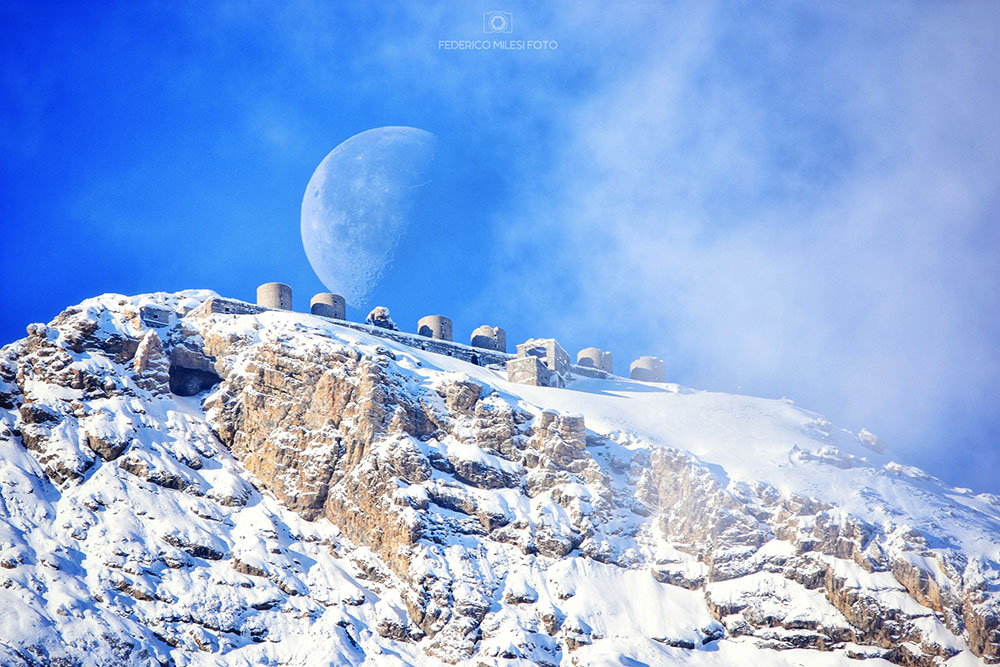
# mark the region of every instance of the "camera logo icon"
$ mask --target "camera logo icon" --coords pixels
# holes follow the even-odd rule
[[[512,33],[513,25],[511,12],[499,11],[486,11],[484,14],[484,33]]]

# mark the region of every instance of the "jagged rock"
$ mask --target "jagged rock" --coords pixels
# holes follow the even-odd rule
[[[685,652],[741,634],[748,661],[762,650],[831,651],[839,657],[881,657],[899,664],[936,665],[966,648],[987,660],[997,660],[1000,566],[949,531],[951,517],[990,539],[999,505],[982,496],[963,504],[930,475],[882,459],[867,435],[844,437],[826,421],[782,404],[766,425],[795,434],[778,456],[784,467],[765,481],[734,475],[716,460],[699,459],[681,424],[655,444],[598,411],[604,398],[590,394],[596,418],[549,410],[492,386],[488,369],[444,373],[415,349],[293,314],[194,310],[208,294],[155,295],[156,307],[170,314],[152,330],[142,321],[137,300],[110,294],[69,309],[0,352],[0,461],[0,564],[5,576],[0,602],[29,613],[40,581],[71,602],[55,612],[44,642],[67,646],[59,628],[84,614],[114,620],[111,639],[162,652],[212,651],[214,661],[255,660],[248,647],[263,640],[285,661],[282,645],[324,636],[326,656],[349,665],[385,651],[405,662],[521,661],[527,664],[589,663],[617,641],[641,650]],[[732,456],[740,455],[765,402],[732,397],[737,415],[720,414],[697,393],[664,393],[662,398],[705,427],[729,418]],[[855,494],[847,504],[820,489],[789,488],[799,467],[850,482]],[[643,623],[671,617],[674,627],[637,634],[616,610],[636,607]],[[920,522],[910,508],[936,502],[934,521]],[[663,600],[684,600],[678,609],[642,607]],[[97,647],[102,664],[121,664],[109,649]],[[202,395],[204,402],[179,400],[169,394]],[[94,588],[84,601],[72,592]]]
[[[481,488],[488,489],[518,487],[520,483],[521,475],[516,471],[510,471],[491,465],[488,460],[468,460],[455,457],[448,457],[455,478],[464,483]]]
[[[188,479],[180,475],[165,469],[152,466],[146,461],[136,458],[126,457],[118,461],[118,466],[123,470],[135,476],[148,482],[164,488],[173,490],[191,492],[197,495],[201,494],[200,489]]]
[[[29,425],[50,423],[59,421],[61,415],[46,404],[26,403],[19,407],[20,416],[23,423]]]
[[[118,458],[130,444],[130,440],[114,438],[106,435],[97,435],[85,433],[87,446],[105,461],[112,461]]]
[[[175,534],[167,534],[160,537],[163,541],[194,557],[212,560],[222,560],[227,558],[227,554],[220,550],[209,545],[197,543]]]
[[[482,387],[478,384],[468,381],[453,381],[448,383],[442,388],[438,388],[439,395],[443,396],[449,413],[456,416],[463,417],[471,415],[482,392]]]
[[[157,394],[163,394],[169,392],[170,374],[170,362],[165,353],[159,336],[155,330],[150,329],[140,341],[133,359],[133,367],[136,378],[136,384],[141,388]]]

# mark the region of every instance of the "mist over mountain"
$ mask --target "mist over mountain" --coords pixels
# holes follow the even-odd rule
[[[370,128],[405,125],[436,134],[439,166],[426,204],[409,216],[392,266],[339,246],[339,281],[363,263],[381,278],[372,295],[402,321],[441,311],[470,328],[481,318],[502,324],[515,340],[554,335],[568,349],[602,345],[627,358],[658,353],[674,379],[688,386],[797,400],[851,430],[871,429],[909,460],[953,484],[999,493],[1000,317],[1000,127],[991,111],[1000,106],[1000,4],[990,0],[955,2],[629,2],[378,3],[306,1],[256,4],[238,12],[231,3],[47,3],[7,0],[0,9],[7,39],[0,41],[0,176],[6,265],[23,287],[0,292],[0,344],[20,338],[25,322],[48,321],[68,304],[105,292],[132,294],[204,286],[247,300],[256,282],[275,278],[308,295],[324,286],[306,258],[299,227],[303,193],[318,164],[337,145]],[[459,50],[439,47],[443,40],[488,40],[484,13],[511,14],[505,39],[555,41],[559,47],[540,50]],[[370,220],[359,213],[346,228],[363,231]],[[350,314],[360,320],[375,301]]]

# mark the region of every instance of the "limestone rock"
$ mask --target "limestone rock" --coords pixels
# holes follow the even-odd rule
[[[91,434],[85,432],[86,441],[89,448],[92,450],[105,461],[112,461],[118,458],[130,444],[130,440],[112,437],[105,434]]]
[[[110,294],[69,309],[0,352],[0,504],[20,522],[15,530],[0,522],[0,559],[10,600],[34,599],[38,581],[64,595],[87,576],[89,614],[106,615],[128,631],[107,631],[121,646],[150,647],[170,647],[186,656],[211,651],[210,662],[250,656],[259,641],[273,650],[302,637],[334,638],[345,664],[382,652],[433,663],[521,661],[526,664],[585,664],[620,639],[585,612],[596,581],[607,581],[598,604],[608,618],[653,596],[682,596],[686,617],[671,621],[684,632],[658,631],[629,641],[679,653],[738,636],[744,650],[814,650],[916,665],[940,664],[965,647],[985,660],[1000,660],[1000,567],[939,536],[947,530],[911,525],[875,485],[917,473],[898,465],[875,466],[866,457],[879,454],[863,434],[860,449],[814,417],[802,417],[782,464],[832,475],[869,473],[872,488],[857,488],[856,504],[879,508],[865,517],[836,503],[734,475],[688,451],[623,430],[607,432],[608,420],[547,409],[491,385],[490,369],[470,368],[469,374],[438,371],[421,352],[299,315],[240,308],[200,308],[212,296],[159,295],[156,307],[169,315],[143,320],[137,300]],[[947,506],[969,523],[973,505],[1000,513],[1000,502],[982,494]],[[73,604],[54,611],[52,628],[78,617]],[[937,483],[927,475],[915,483],[925,495]],[[124,665],[109,648],[99,661]],[[59,536],[42,549],[34,542],[51,533]],[[387,311],[371,323],[393,327]],[[552,347],[545,352],[558,365],[562,356]],[[75,583],[62,589],[54,571]]]
[[[133,367],[137,386],[156,394],[164,394],[169,392],[170,372],[170,362],[165,353],[159,336],[155,330],[150,329],[140,341],[133,359]]]

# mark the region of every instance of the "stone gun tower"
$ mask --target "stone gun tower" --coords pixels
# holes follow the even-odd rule
[[[264,307],[285,310],[292,310],[292,291],[290,286],[286,284],[278,282],[271,282],[260,285],[257,289],[257,304]]]
[[[636,380],[650,382],[665,382],[664,362],[659,358],[652,356],[644,356],[634,360],[630,366],[630,378]]]
[[[484,325],[475,329],[471,335],[471,346],[486,349],[493,350],[506,353],[506,334],[503,328]]]
[[[345,300],[341,295],[330,293],[318,293],[312,297],[310,304],[311,313],[317,315],[342,320],[346,319],[346,307]]]
[[[604,371],[611,374],[613,365],[612,354],[610,351],[604,351],[596,347],[588,347],[579,351],[577,357],[577,365],[584,367],[589,367]]]
[[[439,340],[452,341],[452,330],[453,326],[450,318],[440,315],[430,315],[419,319],[417,325],[417,334]]]

